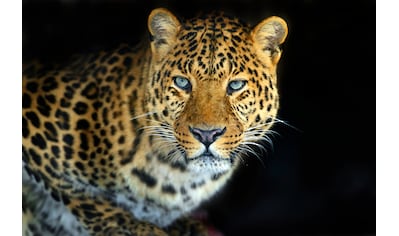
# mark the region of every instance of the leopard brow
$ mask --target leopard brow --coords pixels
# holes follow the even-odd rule
[[[236,69],[233,62],[233,59],[229,59],[227,60],[228,70],[228,75],[231,76],[233,71]],[[220,30],[221,35],[222,33],[223,39],[225,36],[224,31],[222,30]]]

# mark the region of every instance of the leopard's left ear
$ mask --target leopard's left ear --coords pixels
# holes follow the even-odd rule
[[[251,32],[251,36],[254,43],[259,51],[265,55],[271,58],[271,61],[274,65],[277,64],[280,58],[281,54],[279,47],[279,45],[283,43],[287,37],[288,31],[287,23],[281,18],[276,16],[272,16],[264,20],[257,25]]]
[[[151,46],[153,54],[157,60],[159,60],[168,53],[176,39],[176,37],[180,29],[181,25],[179,21],[171,12],[166,9],[162,8],[158,8],[153,10],[150,14],[148,18],[148,28],[151,35]]]

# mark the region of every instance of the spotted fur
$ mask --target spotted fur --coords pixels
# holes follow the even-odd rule
[[[274,122],[278,108],[278,99],[276,69],[281,54],[279,46],[286,39],[288,25],[279,17],[269,17],[253,28],[235,18],[229,17],[222,13],[208,15],[190,20],[180,21],[166,9],[154,9],[147,20],[151,39],[135,47],[123,45],[115,50],[76,58],[73,62],[48,68],[35,63],[23,67],[23,191],[24,235],[205,235],[206,231],[204,227],[186,217],[204,201],[210,198],[221,189],[237,167],[242,154],[252,150],[249,146],[263,140]]]

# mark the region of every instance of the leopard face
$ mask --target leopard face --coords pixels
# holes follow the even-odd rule
[[[279,107],[276,76],[276,69],[281,53],[278,47],[285,39],[287,34],[287,25],[281,18],[271,17],[263,21],[252,29],[237,19],[222,15],[213,15],[180,22],[167,10],[161,9],[152,13],[149,18],[149,28],[152,35],[152,44],[153,62],[150,69],[150,79],[146,96],[150,111],[157,111],[156,120],[149,129],[159,143],[159,149],[167,153],[172,161],[186,160],[189,170],[200,173],[209,172],[216,174],[226,172],[236,165],[236,159],[244,152],[252,151],[250,145],[262,140],[274,121]],[[170,149],[174,150],[171,154]]]

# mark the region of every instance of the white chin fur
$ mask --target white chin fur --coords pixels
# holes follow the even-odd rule
[[[215,157],[207,156],[202,156],[194,160],[190,160],[187,166],[188,170],[189,170],[194,173],[203,174],[218,174],[229,171],[232,167],[232,165],[229,159],[213,158]]]

